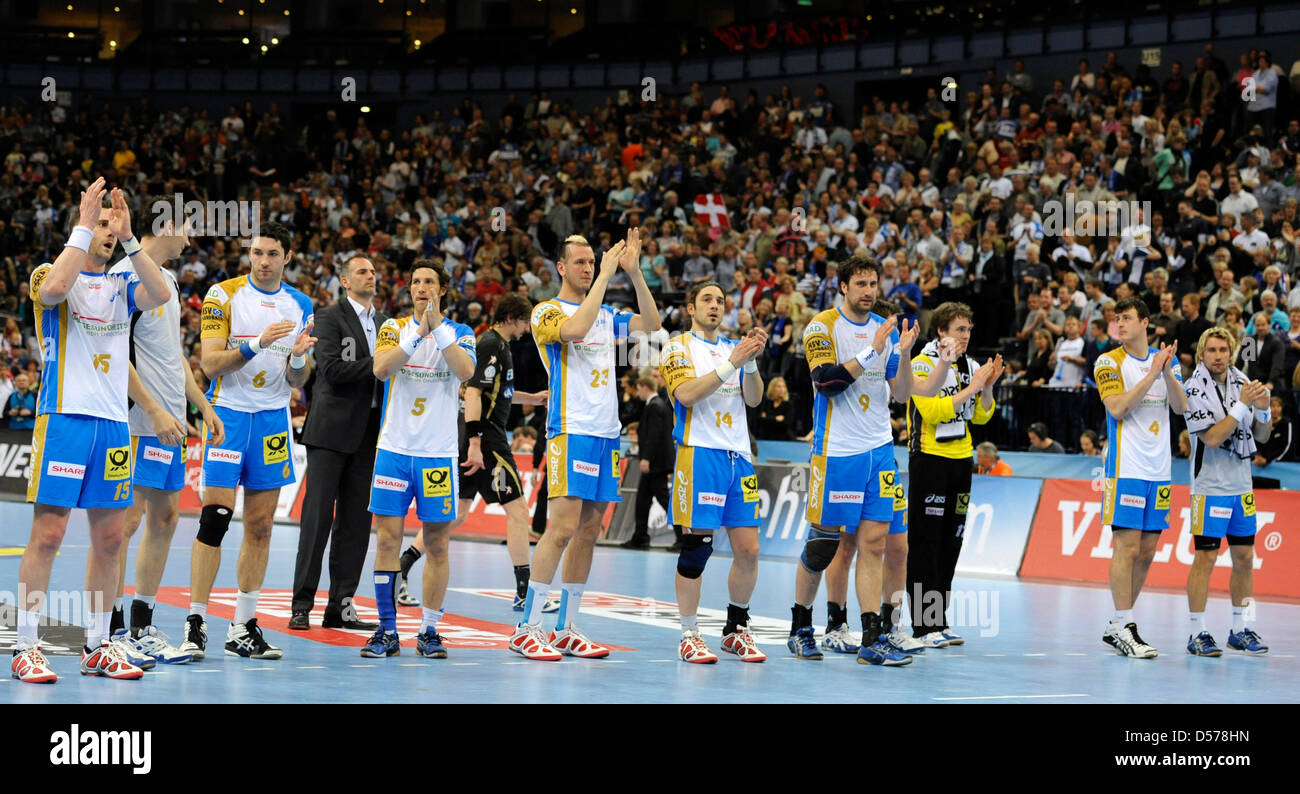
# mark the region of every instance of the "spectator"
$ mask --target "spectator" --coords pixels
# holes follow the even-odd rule
[[[1049,388],[1076,388],[1080,386],[1086,372],[1087,360],[1084,354],[1084,341],[1080,335],[1080,321],[1074,317],[1068,317],[1065,322],[1065,336],[1057,341],[1050,362],[1055,366],[1055,370],[1047,384]]]
[[[1061,444],[1049,437],[1046,425],[1040,422],[1036,422],[1030,426],[1027,433],[1030,443],[1029,452],[1064,454],[1065,450]]]
[[[658,392],[655,378],[644,376],[635,381],[636,401],[642,408],[638,428],[638,449],[640,478],[635,507],[635,528],[632,537],[622,545],[627,548],[646,549],[650,544],[648,519],[652,499],[657,500],[671,517],[671,484],[675,450],[673,438],[674,417],[672,408]],[[681,533],[680,527],[673,527],[679,541]]]
[[[774,377],[769,380],[764,401],[757,407],[757,421],[754,425],[756,438],[760,440],[793,440],[793,407],[789,400],[789,394],[786,382],[783,377]]]
[[[1099,437],[1097,433],[1091,429],[1087,429],[1082,432],[1080,436],[1080,446],[1081,454],[1085,456],[1101,456],[1101,448],[1099,442]]]
[[[1254,340],[1253,350],[1246,351],[1249,345],[1243,345],[1243,351],[1239,354],[1241,367],[1248,378],[1261,381],[1276,391],[1284,389],[1289,385],[1289,378],[1284,378],[1283,368],[1286,352],[1282,342],[1270,329],[1270,316],[1263,312],[1255,315],[1253,322],[1253,333],[1246,338]]]
[[[1263,467],[1275,461],[1287,459],[1294,456],[1291,420],[1284,414],[1282,397],[1272,396],[1270,402],[1271,417],[1270,421],[1271,433],[1266,441],[1257,445],[1257,453],[1253,460],[1254,466]]]
[[[511,449],[513,453],[522,454],[531,454],[533,451],[538,438],[538,433],[533,427],[526,425],[521,425],[512,432],[511,443]]]
[[[996,446],[991,442],[983,442],[976,447],[977,461],[977,473],[983,475],[1008,477],[1013,476],[1013,470],[1006,462],[1001,460]]]
[[[1044,386],[1053,375],[1052,357],[1053,353],[1053,338],[1050,332],[1043,328],[1038,328],[1033,335],[1033,347],[1026,368],[1026,380],[1034,387]]]
[[[6,415],[8,419],[10,429],[17,430],[32,430],[35,426],[35,419],[37,394],[32,387],[32,380],[27,372],[20,372],[14,379],[14,391],[10,394],[6,403]]]

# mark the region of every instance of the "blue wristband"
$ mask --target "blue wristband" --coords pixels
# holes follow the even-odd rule
[[[127,256],[131,257],[140,252],[142,247],[138,240],[132,236],[132,237],[124,239],[120,241]]]
[[[248,341],[244,341],[239,348],[240,353],[246,360],[250,360],[255,357],[256,353],[252,348]]]

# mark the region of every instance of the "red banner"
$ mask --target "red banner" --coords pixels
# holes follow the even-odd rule
[[[1110,531],[1101,526],[1102,493],[1088,480],[1046,479],[1021,568],[1020,576],[1075,581],[1107,583],[1112,552]],[[1300,492],[1281,490],[1257,490],[1256,497],[1258,532],[1256,537],[1253,587],[1256,597],[1300,598],[1300,540],[1285,538],[1300,512]],[[1194,553],[1192,544],[1189,487],[1174,484],[1171,495],[1170,529],[1165,531],[1147,579],[1147,585],[1179,589],[1185,588]],[[1210,579],[1211,591],[1227,593],[1231,563],[1225,540]]]

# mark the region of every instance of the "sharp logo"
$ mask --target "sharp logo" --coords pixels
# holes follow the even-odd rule
[[[213,447],[208,449],[207,460],[214,462],[222,462],[236,464],[242,463],[242,451],[234,450]]]
[[[80,731],[79,724],[73,723],[68,731],[56,731],[50,734],[51,748],[49,758],[52,766],[77,765],[97,766],[110,765],[132,767],[133,774],[146,775],[151,772],[151,731]]]
[[[399,492],[405,492],[408,487],[408,481],[379,475],[375,475],[373,483],[375,488]]]
[[[85,466],[76,464],[65,463],[51,460],[47,465],[47,472],[50,476],[63,477],[73,479],[80,479],[84,478],[85,472]]]
[[[698,503],[717,506],[725,506],[726,499],[723,494],[707,492],[699,492],[697,499]]]
[[[588,476],[598,476],[599,472],[599,466],[594,464],[579,460],[574,460],[572,464],[572,470],[576,473]]]
[[[827,495],[827,501],[832,504],[845,503],[861,504],[864,500],[864,496],[861,492],[851,491],[830,491]]]
[[[1119,505],[1124,507],[1145,508],[1147,498],[1131,494],[1122,494],[1119,498]]]
[[[165,465],[171,465],[175,455],[174,451],[152,446],[146,446],[143,451],[142,456],[145,460],[157,461]]]

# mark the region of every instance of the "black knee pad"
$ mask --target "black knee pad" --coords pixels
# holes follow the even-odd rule
[[[818,574],[824,571],[830,564],[837,552],[841,533],[818,529],[810,526],[809,531],[800,559],[801,565],[810,572]]]
[[[204,544],[218,549],[229,528],[233,513],[232,509],[224,506],[216,505],[209,505],[202,508],[199,528],[196,539]]]
[[[677,568],[678,573],[687,579],[698,579],[702,574],[706,564],[713,551],[712,535],[684,534],[681,540],[681,548]]]
[[[1256,536],[1252,534],[1252,535],[1245,536],[1227,535],[1228,546],[1254,546]]]
[[[1201,535],[1193,535],[1193,545],[1195,551],[1217,551],[1220,547],[1221,539],[1217,537],[1208,537]]]

